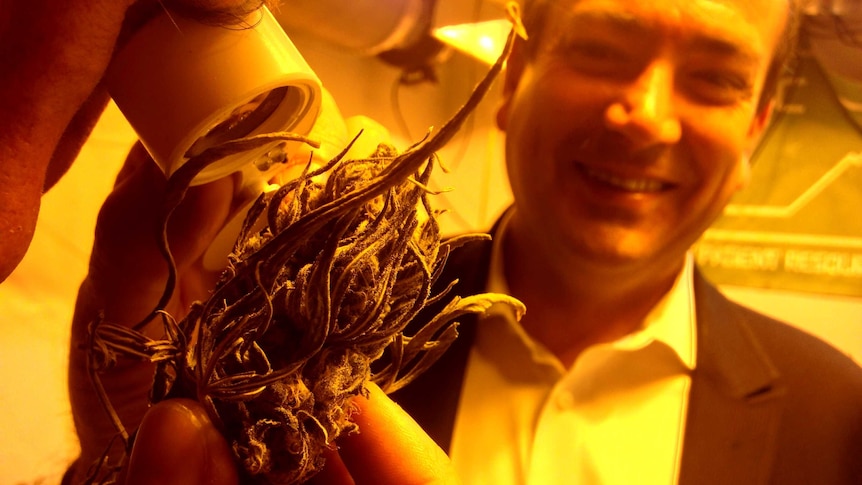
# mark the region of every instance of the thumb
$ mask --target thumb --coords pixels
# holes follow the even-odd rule
[[[239,484],[233,456],[228,444],[210,420],[204,408],[195,401],[187,399],[171,399],[156,404],[146,414],[138,430],[126,473],[126,485],[235,485]]]

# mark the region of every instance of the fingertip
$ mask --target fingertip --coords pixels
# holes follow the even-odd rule
[[[307,485],[356,485],[349,471],[344,463],[335,447],[325,449],[324,454],[325,464],[322,470],[308,480]]]
[[[353,417],[359,428],[359,432],[343,437],[339,442],[340,456],[357,484],[394,485],[416,485],[457,483],[455,472],[447,455],[405,411],[376,385],[372,383],[367,386],[368,397],[359,396],[353,399],[360,411]]]
[[[238,485],[238,477],[229,446],[210,420],[202,406],[195,401],[184,399],[172,399],[155,404],[146,414],[139,428],[130,458],[126,481],[126,485],[189,485],[200,484],[223,485]]]

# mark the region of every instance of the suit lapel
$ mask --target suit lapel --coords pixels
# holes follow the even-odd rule
[[[740,484],[751,485],[766,483],[769,477],[784,395],[778,372],[748,328],[748,316],[722,295],[696,271],[695,282],[698,334],[697,366],[693,374],[679,480],[680,485]],[[475,316],[470,316],[460,321],[459,336],[440,360],[414,382],[392,396],[429,434],[444,450],[449,450],[466,364],[475,336]],[[461,278],[452,293],[463,296],[484,291],[490,256],[491,243],[480,243],[461,248],[453,254],[440,281],[447,282],[456,277]]]
[[[709,284],[698,273],[695,277],[695,288],[698,328],[698,348],[697,365],[693,375],[680,474],[680,485],[733,484],[757,485],[768,481],[779,423],[784,392],[778,380],[779,374],[748,328],[747,316]]]
[[[459,319],[458,336],[447,351],[427,370],[414,381],[390,396],[412,416],[442,449],[449,450],[459,400],[468,358],[475,338],[477,315],[468,315]],[[418,326],[414,324],[427,321],[450,300],[452,295],[467,296],[484,292],[491,251],[491,241],[476,241],[459,248],[450,255],[434,291],[439,291],[451,281],[458,280],[447,298],[423,311],[408,330],[408,334]]]

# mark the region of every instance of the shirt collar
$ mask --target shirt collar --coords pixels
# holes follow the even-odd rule
[[[693,256],[688,252],[682,270],[676,279],[672,288],[648,314],[641,329],[618,340],[607,344],[618,350],[636,350],[647,346],[654,342],[659,342],[669,347],[687,369],[694,369],[696,362],[696,328],[695,305],[693,286]],[[502,218],[494,234],[487,287],[488,292],[509,294],[509,288],[504,274],[503,236],[513,211],[507,211]],[[532,339],[516,321],[513,311],[508,306],[500,305],[488,312],[490,317],[504,317],[518,336],[528,347],[536,360],[547,361],[549,352],[539,350],[540,344]]]

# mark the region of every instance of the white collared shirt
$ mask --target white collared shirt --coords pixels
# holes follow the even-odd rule
[[[472,485],[543,485],[566,484],[588,485],[677,484],[692,370],[695,364],[696,337],[693,294],[692,259],[688,256],[685,267],[671,290],[648,316],[642,329],[617,341],[592,347],[582,353],[570,369],[565,369],[557,357],[527,335],[508,310],[493,311],[478,323],[476,344],[470,354],[450,452],[454,464],[463,482]],[[495,237],[489,291],[508,293],[502,269],[502,237]]]

